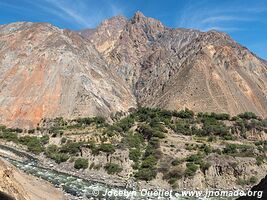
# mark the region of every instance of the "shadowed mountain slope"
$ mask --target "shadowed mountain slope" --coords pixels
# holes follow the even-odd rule
[[[158,107],[172,109],[180,109],[187,107],[196,111],[203,111],[226,112],[233,115],[245,111],[251,111],[263,116],[267,116],[267,89],[267,68],[266,62],[256,56],[247,49],[231,39],[227,34],[215,31],[204,32],[188,29],[171,29],[164,26],[161,22],[151,18],[145,17],[141,12],[137,12],[132,19],[127,21],[121,17],[115,17],[102,23],[96,30],[89,32],[83,31],[82,35],[90,40],[109,63],[114,65],[119,75],[128,82],[137,98],[138,102],[141,106]]]

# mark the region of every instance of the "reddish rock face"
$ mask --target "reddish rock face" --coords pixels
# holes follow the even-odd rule
[[[0,26],[0,122],[9,126],[31,127],[36,125],[43,118],[61,116],[67,118],[72,118],[82,116],[99,116],[109,117],[112,112],[126,112],[129,108],[136,107],[137,103],[142,106],[157,107],[172,109],[180,109],[187,107],[196,111],[205,111],[226,112],[233,115],[246,111],[251,111],[262,116],[267,116],[267,63],[249,51],[235,42],[226,34],[214,31],[204,32],[188,29],[169,29],[157,20],[146,17],[138,11],[131,20],[121,16],[114,17],[101,23],[96,29],[85,30],[78,33],[66,30],[62,30],[49,24],[41,23],[16,23]]]
[[[215,31],[203,32],[190,29],[171,29],[166,27],[160,22],[154,19],[146,17],[138,11],[131,20],[121,22],[117,31],[114,31],[114,25],[119,23],[120,19],[115,18],[106,21],[95,30],[89,34],[84,36],[90,40],[111,65],[114,65],[119,75],[125,79],[131,87],[134,94],[136,95],[138,103],[143,106],[167,108],[170,109],[180,109],[187,107],[196,111],[222,112],[226,112],[234,115],[246,111],[251,111],[265,117],[267,116],[267,66],[266,62],[256,56],[248,50],[231,39],[227,34]],[[103,37],[109,33],[110,37]]]
[[[135,99],[124,81],[118,76],[108,69],[108,66],[91,44],[76,33],[61,30],[48,24],[20,23],[15,23],[0,27],[0,44],[1,48],[0,55],[0,118],[1,123],[11,126],[29,127],[34,126],[44,117],[52,117],[61,116],[69,118],[81,116],[93,116],[98,115],[108,117],[112,112],[121,111],[126,111],[130,108],[135,106]]]

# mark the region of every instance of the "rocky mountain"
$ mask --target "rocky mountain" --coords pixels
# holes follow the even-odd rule
[[[0,122],[12,126],[34,126],[44,117],[49,117],[53,118],[59,116],[70,118],[77,116],[93,116],[97,115],[108,117],[111,113],[119,111],[126,111],[131,107],[135,107],[135,99],[127,86],[121,78],[110,70],[107,64],[95,49],[92,44],[77,34],[67,30],[62,30],[49,24],[41,23],[15,23],[0,27],[0,116]]]
[[[117,71],[119,75],[125,79],[130,85],[136,97],[138,102],[141,106],[158,107],[172,109],[180,109],[187,107],[196,111],[205,111],[226,112],[233,115],[245,111],[252,111],[262,116],[266,116],[267,112],[267,67],[266,62],[256,56],[247,49],[234,41],[227,34],[216,31],[201,32],[196,30],[186,29],[173,29],[165,27],[160,21],[150,18],[144,16],[141,12],[137,12],[132,19],[128,20],[122,17],[115,17],[102,23],[96,30],[90,32],[82,30],[81,34],[92,42],[96,48]]]
[[[0,26],[0,123],[10,126],[32,127],[37,125],[42,118],[54,118],[60,116],[67,118],[98,115],[108,118],[112,114],[118,112],[127,112],[128,109],[137,107],[137,105],[148,107],[158,107],[173,110],[187,107],[195,111],[227,112],[233,115],[246,111],[251,111],[261,116],[267,117],[267,63],[231,39],[227,34],[215,31],[204,32],[188,29],[175,29],[166,27],[158,20],[144,16],[141,12],[137,12],[130,20],[120,15],[104,21],[95,29],[89,29],[78,32],[63,30],[46,23],[19,22]]]

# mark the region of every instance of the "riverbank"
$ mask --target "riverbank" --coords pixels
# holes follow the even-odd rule
[[[23,200],[67,200],[67,198],[62,191],[61,191],[48,182],[43,180],[27,174],[19,170],[6,161],[0,158],[0,190],[5,193],[12,196],[13,198]]]
[[[17,151],[34,158],[34,159],[38,160],[38,163],[41,167],[54,170],[63,173],[78,177],[84,179],[92,181],[101,183],[106,185],[118,187],[125,187],[127,183],[127,181],[125,178],[121,178],[116,176],[108,175],[105,174],[100,172],[96,173],[95,169],[90,171],[88,169],[86,172],[83,170],[76,170],[70,163],[66,163],[58,164],[56,163],[52,160],[43,155],[37,155],[30,153],[20,145],[15,144],[12,142],[8,142],[1,140],[0,141],[0,145],[10,148]],[[0,155],[5,156],[7,156],[16,160],[22,160],[22,158],[13,153],[9,151],[4,151],[0,149]]]

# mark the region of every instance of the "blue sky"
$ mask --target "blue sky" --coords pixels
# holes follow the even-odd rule
[[[193,28],[205,31],[212,29],[216,29],[227,33],[238,42],[247,47],[259,56],[267,60],[267,0],[174,0],[80,0],[0,0],[0,24],[4,24],[19,21],[48,22],[53,24],[61,28],[65,28],[77,30],[87,28],[92,28],[97,26],[104,19],[117,15],[123,15],[129,18],[139,9],[147,16],[159,19],[167,26],[176,28],[180,27],[187,28]]]

